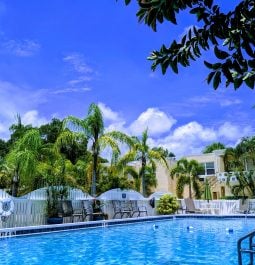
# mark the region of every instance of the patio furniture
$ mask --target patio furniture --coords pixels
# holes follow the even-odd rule
[[[120,215],[120,218],[123,218],[126,214],[126,217],[131,217],[132,211],[130,207],[130,205],[129,207],[126,201],[114,200],[112,202],[113,206],[114,213],[113,218],[113,219],[118,215]]]
[[[93,221],[105,219],[105,215],[100,206],[98,207],[96,211],[95,210],[93,207],[93,206],[90,201],[83,201],[82,204],[83,204],[84,216],[84,221],[85,219],[86,221],[88,216],[88,221]]]
[[[185,198],[184,200],[186,207],[186,213],[202,213],[204,212],[200,209],[196,209],[195,207],[194,200],[190,198]]]
[[[70,218],[71,222],[74,222],[75,218],[77,218],[81,220],[83,220],[83,213],[82,209],[80,210],[76,210],[74,211],[71,200],[63,200],[59,202],[59,207],[58,205],[59,211],[59,216],[65,218]]]
[[[183,212],[187,209],[183,206],[182,200],[179,200],[178,198],[177,203],[178,201],[178,206],[179,206],[177,210],[177,215],[179,212],[180,210],[182,214],[183,213],[185,213]]]
[[[137,217],[139,217],[142,215],[140,214],[145,214],[146,216],[148,215],[147,210],[148,209],[144,206],[138,206],[138,202],[136,201],[130,201],[131,213],[131,217],[133,217],[136,213],[138,214]]]

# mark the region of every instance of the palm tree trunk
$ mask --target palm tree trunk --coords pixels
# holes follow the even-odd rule
[[[145,157],[142,157],[142,166],[141,170],[142,186],[142,192],[145,197],[146,195],[146,190],[145,175],[146,159]]]
[[[98,155],[98,153],[99,153],[97,149],[99,149],[96,146],[96,139],[95,142],[93,144],[92,148],[93,152],[92,157],[93,155],[93,162],[92,177],[91,194],[91,195],[95,197],[96,195],[96,188],[97,172]]]
[[[16,171],[12,180],[12,183],[11,194],[13,197],[17,197],[18,193],[19,181],[19,177],[17,172]]]
[[[191,182],[192,184],[191,179],[191,174],[189,174],[189,198],[192,198],[192,185]]]

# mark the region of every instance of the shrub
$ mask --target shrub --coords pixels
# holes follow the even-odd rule
[[[176,198],[168,194],[164,194],[160,199],[157,205],[157,212],[160,214],[166,215],[168,214],[172,214],[176,212],[179,206],[177,201]]]

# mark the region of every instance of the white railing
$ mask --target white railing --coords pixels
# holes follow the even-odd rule
[[[196,208],[207,210],[208,210],[208,214],[209,213],[224,215],[234,214],[237,213],[240,207],[240,201],[238,200],[212,200],[208,202],[205,200],[194,200],[194,201]]]

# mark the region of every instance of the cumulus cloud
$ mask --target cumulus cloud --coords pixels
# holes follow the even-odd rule
[[[0,100],[1,98],[0,107],[0,122],[1,126],[0,133],[0,138],[8,139],[9,135],[9,126],[15,122],[15,117],[18,113],[23,117],[24,114],[32,110],[38,110],[39,105],[47,101],[48,94],[48,90],[35,90],[27,87],[21,86],[16,85],[12,83],[0,80]],[[40,120],[42,119],[37,114],[37,118]],[[30,115],[26,115],[27,121]],[[39,124],[38,122],[34,125]]]
[[[157,146],[161,146],[168,149],[178,157],[193,154],[200,154],[204,147],[214,142],[221,142],[228,146],[234,146],[242,137],[254,134],[254,129],[250,126],[242,126],[234,123],[228,122],[221,123],[220,125],[212,127],[206,126],[196,121],[192,121],[178,126],[176,120],[172,117],[161,111],[156,108],[150,108],[140,114],[136,120],[129,125],[126,122],[119,113],[114,111],[103,103],[99,103],[99,105],[104,114],[104,117],[109,123],[107,127],[107,131],[118,130],[140,137],[146,127],[153,128],[153,130],[149,130],[149,135],[148,144],[152,147]],[[164,132],[164,137],[160,134]]]
[[[140,135],[144,130],[148,128],[149,134],[154,135],[156,135],[164,133],[170,130],[172,126],[176,123],[176,121],[173,117],[169,116],[165,113],[156,108],[148,108],[147,110],[140,114],[140,116],[130,125],[129,129],[132,134],[136,135]]]
[[[42,117],[40,117],[38,111],[36,110],[30,110],[23,114],[21,118],[23,124],[27,125],[30,124],[34,126],[41,126],[43,124],[47,124],[45,123],[49,122],[46,118]]]
[[[98,106],[102,112],[104,119],[112,121],[119,121],[121,119],[119,113],[114,111],[109,107],[104,104],[105,103],[100,102],[99,101]]]
[[[40,50],[41,46],[39,43],[33,40],[26,39],[24,40],[9,40],[4,42],[3,45],[4,50],[14,55],[21,57],[30,57],[37,53]]]
[[[242,127],[229,122],[226,122],[220,126],[218,130],[218,136],[227,140],[231,141],[235,141],[245,136],[248,136],[252,134],[253,130],[251,126],[246,126]]]

